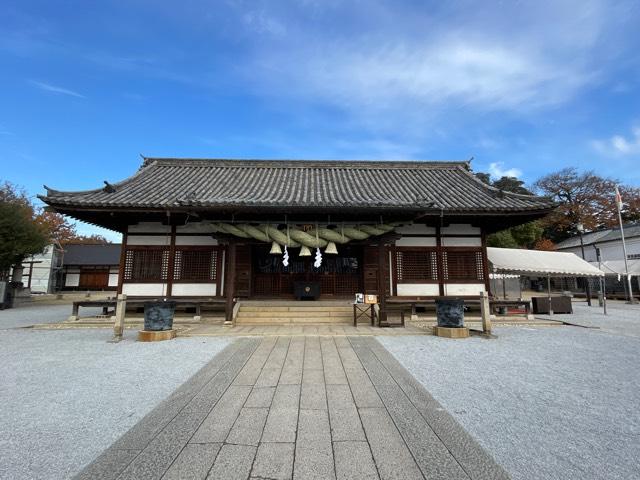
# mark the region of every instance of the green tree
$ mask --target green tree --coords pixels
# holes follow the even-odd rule
[[[489,235],[487,239],[487,245],[491,247],[508,248],[533,248],[543,235],[544,230],[536,220],[525,224],[514,227]],[[479,172],[474,175],[483,182],[500,190],[525,195],[532,195],[532,192],[526,188],[524,182],[514,177],[504,176],[492,182],[490,174]]]
[[[12,184],[6,182],[0,186],[0,272],[7,273],[11,267],[22,262],[25,257],[42,252],[49,241],[46,230],[35,221],[35,209],[24,192]]]

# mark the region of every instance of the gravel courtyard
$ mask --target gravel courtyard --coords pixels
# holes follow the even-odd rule
[[[229,343],[227,338],[180,338],[174,341],[149,344],[135,342],[135,332],[127,332],[125,341],[118,344],[108,343],[112,331],[106,329],[70,330],[35,330],[19,328],[30,324],[64,320],[70,311],[70,305],[39,306],[0,311],[0,479],[66,479],[79,471],[180,385],[196,372]]]
[[[516,479],[627,479],[640,477],[640,368],[640,337],[628,334],[623,326],[632,319],[640,324],[640,315],[618,306],[623,313],[617,319],[614,314],[604,319],[594,314],[579,321],[591,325],[602,324],[604,329],[573,327],[544,327],[536,328],[506,327],[494,329],[498,339],[487,340],[478,337],[457,341],[433,337],[377,337],[380,341],[427,389],[496,459]]]

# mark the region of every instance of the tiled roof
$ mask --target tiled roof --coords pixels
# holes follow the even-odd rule
[[[621,238],[621,233],[619,228],[596,231],[584,234],[583,239],[584,245],[600,244],[604,242],[619,241]],[[573,248],[580,246],[580,238],[576,235],[557,244],[556,248],[560,250],[564,249]],[[625,239],[640,237],[640,224],[628,224],[624,226]]]
[[[121,244],[67,244],[64,247],[63,265],[118,265],[120,261]]]
[[[65,192],[47,189],[47,196],[40,197],[47,203],[55,207],[131,209],[136,208],[175,208],[182,207],[222,209],[281,208],[307,209],[332,208],[410,210],[441,209],[446,212],[539,212],[553,208],[553,203],[547,198],[502,192],[483,183],[473,175],[467,162],[412,162],[248,160],[159,159],[148,158],[136,174],[121,182],[91,191]]]

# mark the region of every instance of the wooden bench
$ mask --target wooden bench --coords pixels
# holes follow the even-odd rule
[[[226,301],[224,298],[210,297],[194,297],[190,298],[170,297],[163,297],[159,298],[151,297],[127,297],[126,302],[127,306],[143,306],[148,302],[156,302],[171,301],[182,307],[191,307],[195,308],[194,320],[199,320],[201,316],[201,311],[203,306],[225,306]],[[72,314],[69,320],[78,320],[80,307],[103,307],[103,315],[107,315],[109,306],[115,308],[117,304],[117,299],[108,299],[104,300],[95,300],[73,301]]]
[[[72,312],[70,320],[77,320],[79,317],[79,311],[80,307],[102,307],[102,315],[108,315],[108,311],[109,307],[115,308],[117,301],[114,299],[107,299],[103,300],[94,300],[74,301],[72,307]]]

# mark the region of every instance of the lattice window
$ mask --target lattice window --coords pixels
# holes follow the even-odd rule
[[[443,279],[449,280],[484,281],[483,256],[481,251],[463,251],[449,250],[443,252]]]
[[[429,282],[438,280],[437,252],[432,249],[408,250],[399,250],[396,251],[396,270],[398,283]]]
[[[166,281],[168,276],[169,252],[167,247],[146,247],[145,248],[127,249],[125,255],[124,276],[124,280],[130,282],[159,282]]]
[[[178,248],[175,253],[174,268],[174,281],[204,282],[209,282],[216,281],[217,269],[217,249],[182,249]]]

